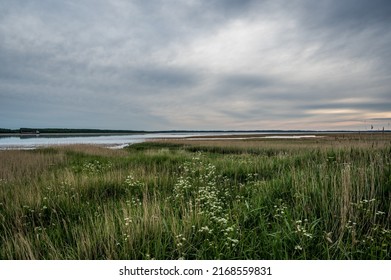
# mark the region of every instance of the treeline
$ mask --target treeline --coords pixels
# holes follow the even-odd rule
[[[17,133],[16,130],[8,129],[0,128],[0,133],[8,133],[6,134],[11,133]],[[19,133],[19,130],[18,131]]]

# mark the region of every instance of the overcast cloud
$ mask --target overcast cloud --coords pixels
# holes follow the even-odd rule
[[[10,128],[29,127],[54,127],[159,130],[174,129],[315,129],[351,129],[355,130],[391,128],[391,0],[269,0],[259,1],[227,0],[190,1],[177,0],[135,1],[119,0],[70,0],[66,1],[44,0],[3,0],[0,4],[0,127]]]

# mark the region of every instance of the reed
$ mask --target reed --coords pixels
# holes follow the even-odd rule
[[[31,151],[0,151],[0,259],[391,259],[391,135],[385,134],[324,135],[314,139],[184,140],[167,140],[133,145],[121,150],[111,150],[100,147],[84,145],[39,149]]]

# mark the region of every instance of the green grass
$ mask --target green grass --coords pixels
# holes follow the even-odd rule
[[[391,143],[388,135],[328,137],[323,139],[227,141],[166,141],[136,144],[117,151],[91,146],[74,146],[42,149],[31,151],[0,151],[0,259],[309,259],[391,259]]]

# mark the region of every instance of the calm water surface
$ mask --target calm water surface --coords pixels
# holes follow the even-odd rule
[[[0,150],[9,149],[33,149],[37,147],[77,144],[89,144],[107,146],[113,148],[121,148],[127,145],[146,141],[147,139],[170,138],[178,138],[213,135],[224,135],[224,133],[152,133],[150,134],[141,134],[119,135],[80,135],[76,136],[68,135],[37,135],[5,136],[7,137],[0,136]]]
[[[112,148],[122,148],[130,144],[143,142],[149,139],[170,138],[179,138],[200,136],[223,135],[233,135],[238,134],[243,135],[247,133],[241,132],[236,133],[234,132],[201,132],[199,133],[158,133],[142,134],[120,135],[81,135],[77,136],[65,135],[33,135],[11,136],[0,136],[0,150],[13,149],[34,149],[38,147],[54,146],[59,145],[82,144],[89,144],[106,146]],[[298,137],[297,135],[293,135],[291,136],[280,136],[285,138]],[[249,134],[259,134],[261,138],[265,133],[248,133]],[[313,137],[313,135],[301,135],[300,137]],[[245,138],[236,138],[240,140]],[[226,139],[232,139],[231,137]]]
[[[171,134],[143,134],[121,135],[85,135],[81,136],[61,135],[28,135],[16,136],[0,137],[0,149],[33,149],[37,147],[77,144],[90,144],[107,146],[113,148],[120,148],[130,144],[138,143],[146,141],[147,139],[160,138],[179,138],[188,136],[192,136],[189,134],[177,134],[173,133]]]

